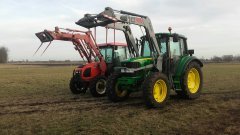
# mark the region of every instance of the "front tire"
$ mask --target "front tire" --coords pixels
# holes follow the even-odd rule
[[[77,75],[79,74],[75,75],[71,78],[69,85],[71,92],[74,94],[86,93],[86,87],[85,89],[84,85],[82,81],[81,83],[80,76]]]
[[[181,82],[181,86],[182,90],[180,91],[176,91],[179,96],[189,99],[195,99],[199,97],[201,93],[203,81],[203,76],[201,68],[199,64],[195,62],[191,62],[188,66],[182,77]]]
[[[93,97],[101,97],[106,95],[106,82],[107,84],[106,79],[107,81],[106,77],[102,76],[98,77],[92,81],[92,84],[91,82],[89,88],[91,93]]]
[[[152,108],[159,107],[163,107],[166,103],[169,97],[170,91],[169,83],[168,79],[164,74],[160,73],[152,73],[145,79],[142,85],[143,97],[147,106],[147,107]]]
[[[128,90],[126,90],[122,89],[117,81],[117,80],[120,76],[119,74],[115,73],[113,74],[108,77],[107,84],[107,93],[108,99],[114,102],[117,102],[125,100],[129,97],[129,93],[130,94]]]

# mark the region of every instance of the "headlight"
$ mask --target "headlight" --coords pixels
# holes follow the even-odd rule
[[[121,73],[134,73],[134,69],[126,68],[122,68],[121,71]]]
[[[125,67],[130,68],[140,68],[141,66],[142,65],[138,62],[127,62],[126,64],[125,62]]]

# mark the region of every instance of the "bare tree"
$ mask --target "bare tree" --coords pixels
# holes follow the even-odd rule
[[[5,47],[0,47],[0,63],[6,63],[8,60],[8,49]]]

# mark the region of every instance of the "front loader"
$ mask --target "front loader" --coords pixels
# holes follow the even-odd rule
[[[106,25],[110,23],[116,23],[114,24],[122,23],[126,25],[136,25],[144,28],[145,32],[145,35],[141,37],[139,44],[128,44],[129,52],[135,54],[133,57],[121,62],[121,66],[115,69],[114,73],[108,77],[107,86],[107,94],[109,99],[114,102],[122,101],[128,98],[129,94],[133,92],[142,91],[145,104],[149,107],[163,107],[169,98],[170,89],[173,89],[179,96],[190,99],[194,99],[200,96],[203,83],[203,77],[201,69],[204,65],[200,60],[193,56],[194,50],[188,50],[187,42],[187,38],[179,34],[171,33],[171,29],[169,29],[169,33],[154,33],[154,31],[150,19],[146,16],[141,15],[120,10],[120,11],[107,7],[103,12],[93,16],[87,16],[79,20],[76,24],[81,24],[81,21],[89,21],[84,25],[87,27],[93,25]]]

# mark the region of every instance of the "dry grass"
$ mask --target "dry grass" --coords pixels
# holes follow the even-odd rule
[[[179,99],[173,92],[169,101],[166,107],[162,109],[147,109],[144,105],[141,99],[141,93],[134,93],[127,101],[119,103],[111,103],[106,97],[100,98],[93,98],[88,92],[84,95],[72,95],[69,90],[68,86],[68,82],[71,76],[73,66],[60,66],[56,67],[38,66],[34,66],[0,65],[0,134],[240,134],[240,64],[210,64],[204,66],[204,80],[205,82],[202,96],[196,100],[189,100]]]

